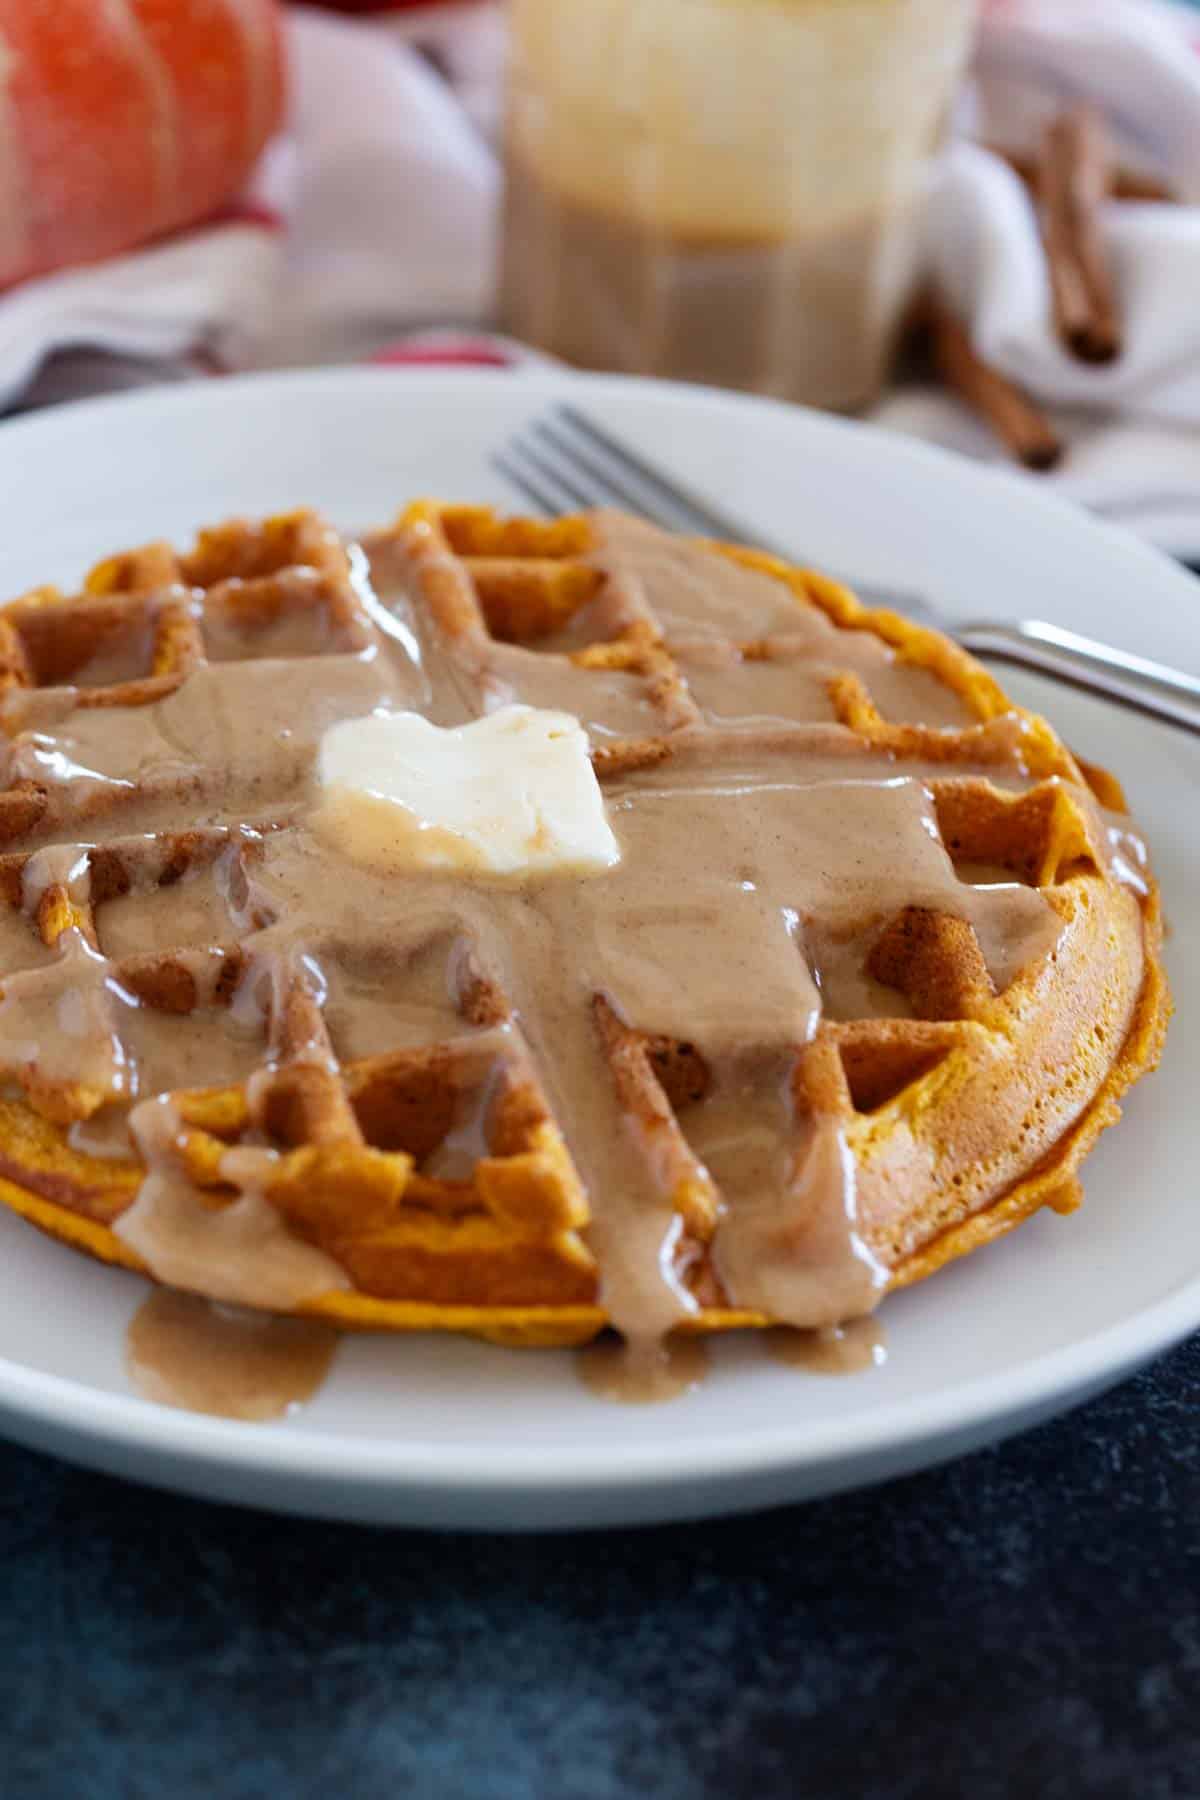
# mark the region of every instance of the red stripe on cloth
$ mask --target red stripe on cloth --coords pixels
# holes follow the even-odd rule
[[[216,351],[211,345],[197,345],[187,358],[188,365],[199,376],[210,378],[224,377],[234,372],[232,368]]]
[[[379,366],[411,366],[448,365],[508,368],[513,366],[513,358],[501,349],[483,343],[456,345],[407,345],[402,343],[385,347],[373,353],[368,361]]]
[[[247,224],[271,231],[284,231],[287,222],[282,213],[264,203],[247,199],[240,200],[236,199],[225,204],[199,222],[193,229],[228,224]]]

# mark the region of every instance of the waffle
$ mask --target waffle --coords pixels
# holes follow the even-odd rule
[[[350,546],[309,511],[204,531],[186,554],[157,543],[101,562],[76,596],[41,588],[0,610],[0,701],[8,737],[0,813],[0,1200],[75,1248],[214,1298],[322,1317],[348,1328],[457,1330],[522,1346],[581,1343],[611,1321],[628,1335],[844,1320],[1048,1206],[1068,1212],[1080,1199],[1077,1169],[1126,1087],[1156,1061],[1167,1014],[1156,892],[1115,780],[1076,761],[1045,722],[1017,708],[983,669],[944,638],[753,550],[676,539],[615,513],[537,521],[420,501],[389,528]],[[536,901],[414,875],[394,880],[351,868],[310,834],[316,746],[331,723],[391,705],[454,724],[511,700],[564,708],[582,719],[625,860],[610,881],[558,884]]]

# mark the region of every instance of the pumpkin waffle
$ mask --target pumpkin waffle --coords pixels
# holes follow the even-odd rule
[[[508,1344],[577,1344],[613,1321],[630,1337],[771,1323],[833,1325],[1006,1230],[1039,1207],[1078,1204],[1078,1166],[1129,1084],[1156,1061],[1167,1014],[1156,891],[1115,780],[1074,760],[1047,723],[1017,708],[980,666],[939,635],[858,603],[841,585],[749,550],[677,539],[615,513],[542,522],[421,501],[359,546],[306,512],[204,532],[185,554],[158,543],[100,563],[77,596],[43,588],[0,610],[0,702],[7,739],[0,818],[0,1200],[76,1248],[214,1298],[322,1317],[349,1328],[464,1330]],[[317,746],[331,724],[390,707],[457,724],[513,700],[570,711],[584,723],[623,861],[610,875],[526,891],[422,873],[387,875],[355,866],[311,831]]]

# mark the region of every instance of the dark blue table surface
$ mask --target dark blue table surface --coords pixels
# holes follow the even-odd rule
[[[873,1491],[750,1518],[636,1532],[532,1538],[439,1537],[280,1519],[139,1490],[18,1449],[0,1448],[0,1794],[2,1800],[313,1796],[580,1800],[822,1796],[895,1800],[1028,1795],[1040,1800],[1196,1800],[1200,1789],[1200,1337],[1112,1393],[999,1449]]]

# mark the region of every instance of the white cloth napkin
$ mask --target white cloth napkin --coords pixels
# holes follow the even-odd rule
[[[503,23],[495,6],[473,4],[353,21],[298,7],[289,17],[292,93],[288,130],[271,146],[242,201],[210,226],[99,266],[65,272],[0,295],[0,404],[37,403],[152,378],[376,355],[383,360],[521,361],[520,348],[480,336],[428,334],[429,326],[480,327],[488,322],[499,174],[492,144],[502,65]],[[968,139],[953,146],[937,175],[927,216],[927,258],[968,320],[978,349],[1052,408],[1071,445],[1061,470],[1037,477],[1180,553],[1200,558],[1200,74],[1200,19],[1162,0],[985,0],[967,124],[973,138],[1029,148],[1045,118],[1067,100],[1088,97],[1104,109],[1124,163],[1165,174],[1197,207],[1112,203],[1106,220],[1127,330],[1124,357],[1109,368],[1082,367],[1062,352],[1050,328],[1047,282],[1029,197],[1005,163]],[[985,432],[945,393],[908,387],[891,392],[875,414],[881,423],[996,461],[1003,456]]]
[[[1012,149],[1030,149],[1047,119],[1065,103],[1086,98],[1102,109],[1121,165],[1164,178],[1196,206],[1111,202],[1104,222],[1125,326],[1126,347],[1118,362],[1103,368],[1081,364],[1062,349],[1052,328],[1048,279],[1031,200],[1013,170],[974,141],[956,143],[938,173],[925,223],[926,261],[966,321],[978,351],[1052,410],[1070,445],[1068,459],[1050,483],[1182,554],[1200,555],[1200,20],[1194,14],[1137,0],[995,0],[985,10],[975,59],[971,125],[976,136]],[[977,455],[998,460],[1003,454],[955,401],[934,390],[890,393],[875,415],[880,422]]]

